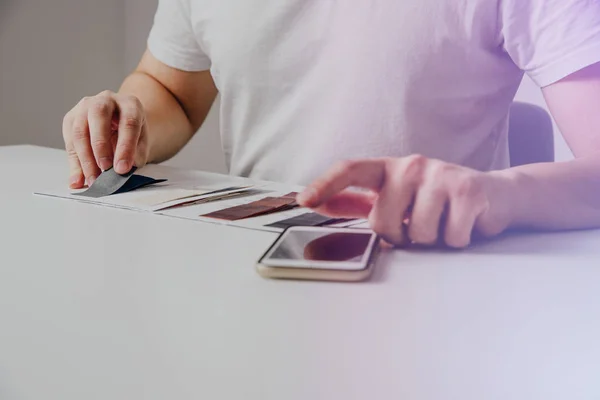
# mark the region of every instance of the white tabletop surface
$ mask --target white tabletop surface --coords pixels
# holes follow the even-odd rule
[[[510,236],[460,252],[422,252],[388,251],[381,257],[373,281],[361,284],[307,283],[263,280],[255,273],[254,263],[276,236],[271,234],[115,209],[31,195],[45,185],[68,181],[65,154],[60,151],[25,146],[0,149],[0,400],[240,399],[255,400],[362,399],[600,399],[600,231]]]

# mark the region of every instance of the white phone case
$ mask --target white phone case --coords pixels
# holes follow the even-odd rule
[[[341,232],[356,231],[356,229],[306,227],[294,227],[286,229],[273,243],[260,259],[256,266],[258,274],[264,278],[273,279],[306,280],[325,281],[352,282],[357,282],[367,280],[371,275],[374,269],[375,263],[380,250],[379,242],[379,238],[376,238],[370,253],[364,269],[356,270],[330,269],[306,268],[296,268],[288,266],[278,266],[266,265],[262,262],[270,252],[279,242],[289,229],[301,230],[305,229],[310,231],[321,230],[327,232]]]

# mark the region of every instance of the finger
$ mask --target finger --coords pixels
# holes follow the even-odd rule
[[[417,192],[414,203],[408,230],[409,239],[415,243],[425,245],[435,245],[438,239],[440,226],[440,222],[446,206],[448,198],[448,194],[438,182],[434,182],[423,187]]]
[[[67,152],[69,168],[69,186],[73,189],[78,189],[84,186],[84,176],[75,150],[72,143],[71,134],[73,122],[72,113],[71,111],[64,116],[62,129],[64,142],[65,142],[65,148]]]
[[[112,132],[111,137],[111,145],[113,153],[114,154],[116,153],[116,149],[117,145],[118,137],[117,131],[116,130]]]
[[[89,131],[89,127],[86,108],[81,107],[74,118],[71,134],[72,142],[73,147],[76,153],[87,183],[89,187],[101,172],[96,162],[91,146]]]
[[[361,193],[345,191],[332,197],[320,206],[314,209],[317,213],[335,218],[367,218],[371,211],[374,203],[376,201],[377,195],[373,193]]]
[[[75,189],[79,189],[83,187],[85,183],[84,175],[76,152],[72,145],[66,146],[66,148],[70,173],[69,184],[70,188]]]
[[[388,177],[384,188],[381,190],[369,216],[369,221],[371,228],[387,242],[396,245],[403,245],[407,242],[406,232],[403,225],[407,211],[413,202],[413,200],[417,186],[415,182],[400,174]]]
[[[107,93],[99,96],[94,99],[88,110],[88,120],[90,132],[90,137],[92,148],[97,164],[103,171],[109,169],[113,163],[113,152],[111,142],[111,125],[112,117],[116,107],[114,100]]]
[[[412,206],[416,193],[422,182],[425,171],[429,162],[427,158],[419,155],[412,155],[408,157],[388,162],[385,181],[378,198],[369,217],[369,221],[373,230],[389,243],[396,245],[404,245],[407,241],[407,230],[404,222],[412,210]]]
[[[83,187],[85,183],[84,175],[76,152],[71,141],[66,142],[66,147],[69,169],[69,187],[73,189],[79,189]]]
[[[146,164],[148,157],[148,142],[147,125],[143,123],[140,136],[138,140],[136,149],[135,154],[134,165],[137,167],[142,167]]]
[[[314,182],[303,192],[299,195],[298,200],[302,206],[314,208],[319,206],[335,195],[347,188],[353,186],[379,191],[384,181],[387,161],[386,159],[365,159],[367,160],[347,161],[338,164],[330,170],[323,176]]]
[[[135,159],[137,144],[141,134],[142,127],[144,123],[142,109],[141,105],[137,99],[130,97],[123,97],[118,98],[119,116],[118,138],[115,155],[115,171],[120,174],[125,174],[129,172],[133,166]]]
[[[467,201],[459,199],[455,199],[449,203],[448,215],[445,229],[444,240],[447,246],[454,248],[465,248],[469,246],[471,242],[471,238],[473,230],[477,217],[482,212]]]

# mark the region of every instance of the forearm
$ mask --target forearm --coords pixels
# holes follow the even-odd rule
[[[184,110],[174,96],[161,84],[151,76],[142,72],[134,72],[124,82],[119,93],[132,95],[138,98],[142,104],[145,112],[148,132],[149,156],[149,162],[156,163],[164,161],[174,156],[194,135],[195,131]]]
[[[512,212],[512,226],[556,230],[595,228],[600,226],[600,154],[596,153],[589,156],[566,162],[534,164],[522,166],[498,172],[511,181],[512,192],[510,196]]]

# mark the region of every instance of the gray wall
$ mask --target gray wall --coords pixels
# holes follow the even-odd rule
[[[211,112],[200,130],[191,141],[177,156],[164,164],[185,168],[199,169],[219,172],[227,172],[221,148],[219,133],[218,99]],[[144,50],[148,33],[152,25],[152,20],[159,0],[126,0],[125,7],[126,24],[125,29],[125,68],[129,71],[133,70],[137,64]]]
[[[62,148],[61,125],[62,117],[82,96],[94,94],[104,89],[116,90],[125,75],[134,68],[144,50],[146,40],[158,0],[0,0],[0,145],[26,143]],[[218,135],[218,113],[215,106],[201,130],[179,155],[167,163],[178,166],[217,171],[225,171]],[[519,91],[518,99],[545,106],[540,91],[527,78]],[[556,142],[558,160],[564,160],[572,157],[563,139],[558,136]]]
[[[45,146],[62,147],[61,125],[62,117],[84,94],[96,93],[106,88],[115,89],[123,76],[123,45],[121,39],[124,35],[125,17],[122,11],[122,0],[0,0],[0,144],[34,143]]]

